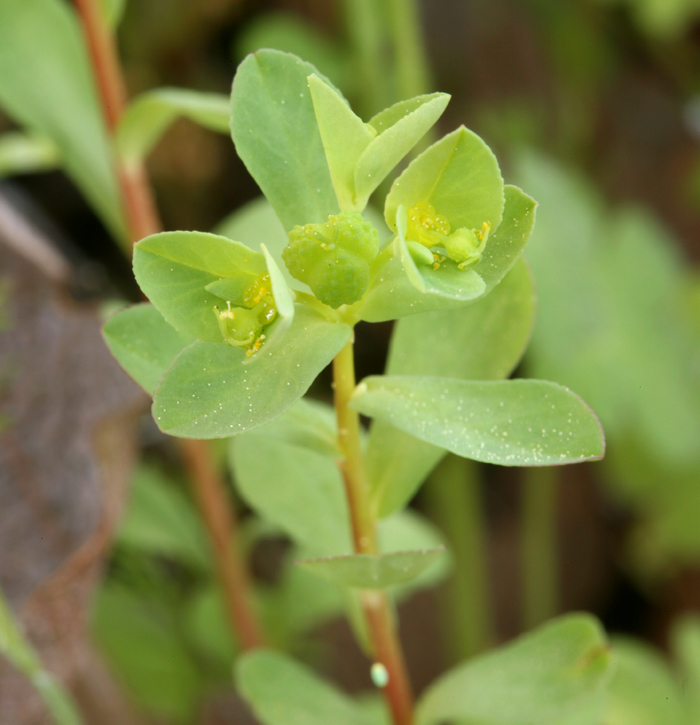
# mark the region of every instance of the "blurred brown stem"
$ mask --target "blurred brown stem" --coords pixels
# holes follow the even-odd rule
[[[226,492],[224,481],[204,441],[179,439],[181,453],[188,469],[195,499],[208,532],[231,626],[238,640],[246,650],[263,644],[262,634],[252,606],[252,594],[247,567],[239,547],[235,513]],[[82,21],[98,88],[104,116],[110,132],[114,136],[126,104],[126,92],[123,74],[117,53],[115,37],[105,25],[99,0],[75,0],[76,9]],[[116,171],[129,233],[132,243],[163,229],[145,169],[142,164],[124,164],[115,156]]]

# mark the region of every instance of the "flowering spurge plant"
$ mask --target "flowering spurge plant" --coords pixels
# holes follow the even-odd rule
[[[268,199],[240,212],[217,234],[169,231],[143,239],[135,246],[133,271],[150,304],[137,305],[111,318],[104,334],[116,358],[153,397],[153,416],[162,431],[180,437],[231,438],[231,462],[240,494],[256,512],[292,540],[304,569],[342,589],[359,642],[373,660],[372,678],[385,695],[394,723],[470,720],[488,723],[594,723],[610,660],[599,625],[586,616],[564,617],[510,646],[456,669],[428,690],[415,712],[388,593],[403,593],[440,566],[441,548],[402,509],[446,451],[479,461],[510,466],[558,465],[602,457],[605,443],[596,417],[581,399],[563,387],[543,381],[507,379],[521,357],[531,329],[534,309],[533,281],[520,257],[534,225],[536,203],[518,188],[504,184],[495,156],[480,138],[462,126],[419,154],[395,180],[384,202],[383,220],[367,205],[371,195],[439,118],[450,97],[436,93],[397,103],[364,123],[332,84],[307,62],[278,51],[261,51],[244,59],[233,81],[231,127],[236,150]],[[313,722],[366,723],[383,721],[319,680],[284,655],[258,650],[239,659],[238,686],[263,723]],[[355,384],[353,342],[356,323],[397,320],[385,376],[373,376]],[[333,362],[335,410],[300,400],[323,369]],[[374,419],[368,435],[361,430],[359,412]]]

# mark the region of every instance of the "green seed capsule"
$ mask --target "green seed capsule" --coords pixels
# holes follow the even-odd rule
[[[351,304],[362,298],[368,286],[370,264],[377,255],[379,247],[379,237],[376,229],[357,212],[344,211],[335,216],[329,216],[328,222],[294,227],[289,233],[289,243],[282,253],[284,261],[292,276],[308,285],[320,301],[335,309],[344,304]]]
[[[443,245],[447,254],[453,261],[457,262],[460,269],[466,269],[473,266],[480,261],[490,230],[490,224],[485,223],[480,231],[461,228],[449,235],[443,242]]]

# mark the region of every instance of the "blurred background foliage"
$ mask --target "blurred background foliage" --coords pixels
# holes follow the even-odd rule
[[[276,47],[308,59],[340,87],[365,119],[400,98],[438,89],[453,95],[439,126],[442,133],[464,122],[496,150],[507,180],[518,184],[540,202],[536,231],[526,253],[539,289],[537,320],[520,374],[558,381],[578,392],[598,412],[609,441],[604,462],[556,470],[551,505],[556,515],[555,607],[592,610],[616,634],[619,662],[605,723],[700,723],[700,624],[686,615],[700,609],[700,43],[700,1],[691,0],[425,0],[420,4],[422,39],[412,37],[394,3],[306,0],[104,0],[104,11],[116,26],[130,97],[164,85],[228,95],[236,64],[257,47]],[[229,632],[204,533],[167,442],[145,421],[141,437],[146,458],[136,473],[107,574],[94,601],[93,635],[138,707],[164,722],[229,722],[204,702],[229,697],[231,664],[238,649]],[[0,172],[4,187],[33,200],[44,211],[44,226],[84,272],[82,296],[138,299],[129,264],[118,248],[123,222],[114,214],[103,139],[82,54],[68,45],[62,49],[75,70],[74,102],[57,95],[58,111],[42,125],[33,121],[31,99],[23,106],[0,86]],[[259,608],[275,643],[312,662],[320,662],[352,690],[370,687],[360,653],[338,616],[354,609],[336,588],[287,563],[306,555],[290,548],[281,529],[255,518],[240,501],[245,549],[252,558]],[[229,137],[182,118],[168,129],[147,160],[166,229],[210,229],[257,196],[257,188],[236,155]],[[494,640],[501,641],[519,632],[521,507],[531,483],[515,472],[483,466],[478,468],[475,505],[486,509],[486,566]],[[438,640],[437,610],[450,586],[433,587],[448,576],[447,565],[419,581],[424,591],[401,607],[408,657],[418,690],[441,671],[447,658],[468,654]],[[451,532],[431,494],[432,483],[386,536],[421,536],[427,547],[439,542]],[[357,347],[359,377],[382,371],[391,327],[363,325]],[[93,146],[87,159],[72,141],[88,135]],[[470,564],[455,551],[452,581]],[[0,48],[0,73],[8,73],[9,61]],[[327,398],[323,379],[314,392]]]

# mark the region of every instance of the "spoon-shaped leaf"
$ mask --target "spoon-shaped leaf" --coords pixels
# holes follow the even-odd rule
[[[370,589],[383,589],[411,581],[428,568],[444,552],[444,548],[426,550],[394,552],[380,555],[360,554],[296,561],[298,565],[327,580],[352,587]]]
[[[297,305],[293,321],[285,336],[283,343],[266,352],[265,345],[253,356],[250,364],[242,364],[247,358],[243,350],[228,345],[196,342],[183,350],[166,373],[155,395],[153,409],[154,420],[164,432],[181,437],[206,438],[226,437],[255,428],[281,415],[303,395],[320,372],[346,344],[352,331],[346,324],[330,322],[305,306]]]
[[[557,619],[501,648],[467,662],[440,677],[423,695],[416,711],[416,725],[430,725],[447,721],[472,722],[487,725],[558,725],[568,721],[585,722],[572,717],[589,710],[604,693],[604,689],[612,674],[612,657],[600,624],[590,615],[576,614]]]
[[[114,356],[127,373],[149,394],[153,394],[161,378],[176,356],[187,346],[193,342],[192,338],[175,330],[151,304],[143,303],[131,307],[116,314],[107,321],[102,330],[107,345]]]
[[[273,50],[262,50],[248,56],[239,66],[233,83],[231,129],[237,153],[270,202],[287,232],[295,225],[326,222],[328,216],[339,211],[307,81],[308,76],[315,74],[322,77],[315,67],[293,55]]]
[[[350,405],[364,414],[384,421],[422,440],[467,458],[508,466],[536,466],[564,464],[600,458],[604,455],[604,436],[599,423],[592,410],[576,395],[562,386],[545,381],[523,380],[480,382],[417,376],[380,376],[366,378],[356,389]]]
[[[267,272],[264,256],[239,243],[217,235],[200,232],[175,231],[149,236],[135,245],[133,263],[136,279],[144,293],[168,322],[180,332],[206,342],[223,342],[218,322],[213,312],[214,305],[226,307],[226,301],[205,288],[227,277],[240,293],[259,275]]]

